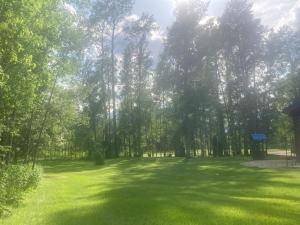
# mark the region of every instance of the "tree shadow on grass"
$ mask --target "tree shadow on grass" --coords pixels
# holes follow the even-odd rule
[[[81,160],[83,161],[59,160],[55,160],[41,161],[40,164],[42,165],[44,173],[65,173],[69,172],[71,173],[76,172],[80,172],[94,170],[98,170],[104,167],[110,166],[115,164],[122,163],[122,160],[118,159],[119,160],[108,160],[105,165],[101,166],[96,166],[94,162],[93,161],[89,161]]]
[[[247,225],[298,225],[300,220],[299,211],[299,196],[292,196],[293,192],[283,193],[280,189],[287,189],[300,190],[300,182],[291,184],[272,179],[277,177],[283,179],[287,171],[275,171],[241,167],[238,162],[234,161],[227,162],[223,161],[187,161],[183,160],[164,162],[131,160],[112,164],[119,174],[112,178],[110,186],[106,191],[102,191],[101,181],[92,188],[100,188],[97,194],[83,197],[90,200],[91,204],[76,206],[74,208],[56,212],[49,219],[54,225],[178,225],[227,225]],[[265,191],[267,187],[271,192]]]

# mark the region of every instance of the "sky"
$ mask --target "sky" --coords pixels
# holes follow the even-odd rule
[[[274,28],[275,30],[284,25],[292,25],[296,23],[297,14],[300,15],[300,4],[300,0],[253,0],[253,8],[254,16],[261,19],[262,24],[271,28]],[[189,1],[187,0],[135,0],[135,4],[133,14],[139,15],[143,12],[153,15],[160,29],[152,34],[152,40],[150,44],[151,49],[155,58],[157,58],[162,47],[161,43],[163,38],[166,33],[168,27],[170,27],[175,19],[173,13],[174,8],[177,1]],[[226,4],[229,0],[211,0],[207,13],[207,16],[221,16],[225,8]],[[300,22],[300,16],[298,18],[298,22]]]
[[[163,49],[163,41],[169,27],[171,26],[175,19],[173,12],[176,5],[176,1],[190,1],[188,0],[135,0],[135,2],[132,14],[127,17],[130,19],[136,19],[144,12],[153,16],[159,28],[158,30],[152,32],[149,46],[154,60],[155,65],[159,59],[159,56]],[[282,26],[286,25],[295,26],[295,25],[299,26],[300,22],[300,0],[252,0],[253,4],[253,12],[255,17],[260,19],[263,25],[276,30]],[[221,16],[229,0],[210,0],[210,2],[206,16],[209,17],[217,17]],[[66,9],[71,13],[76,15],[76,11],[70,4],[65,4]],[[120,42],[117,46],[117,51],[121,54],[124,48],[124,42]]]
[[[254,5],[253,6],[253,10],[256,17],[261,19],[263,24],[269,26],[280,26],[285,23],[292,22],[295,18],[296,12],[300,10],[300,0],[252,0]],[[187,0],[135,0],[135,4],[133,12],[138,15],[144,12],[154,15],[155,19],[162,29],[164,29],[172,24],[172,21],[174,21],[173,10],[177,1],[189,1]],[[223,13],[226,3],[230,0],[211,0],[209,6],[207,14],[209,16],[219,16]]]

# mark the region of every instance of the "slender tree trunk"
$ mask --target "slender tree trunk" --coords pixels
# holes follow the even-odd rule
[[[115,48],[115,33],[116,25],[114,22],[112,30],[111,43],[111,70],[112,88],[112,92],[113,110],[113,146],[114,150],[113,151],[114,157],[118,157],[119,152],[117,144],[117,127],[116,108],[116,97],[115,84],[116,80],[115,75],[115,56],[114,52]]]
[[[13,131],[15,127],[16,111],[14,108],[12,115],[12,117],[10,125],[10,129],[11,129],[9,137],[9,143],[10,149],[7,154],[6,157],[6,164],[10,164],[9,163],[11,160],[13,152],[13,145],[14,135]]]
[[[102,132],[102,142],[101,149],[103,157],[105,157],[105,150],[107,146],[103,146],[103,144],[107,138],[107,129],[106,125],[107,121],[107,89],[105,81],[104,68],[104,59],[105,55],[104,43],[104,38],[105,24],[102,24],[101,35],[101,73],[102,83],[103,101],[104,120]]]
[[[141,43],[139,47],[138,60],[138,79],[137,102],[138,117],[137,136],[137,150],[140,157],[144,156],[143,155],[142,149],[141,146],[142,137],[141,136],[141,123],[142,119],[141,108],[141,94],[142,76],[142,70],[143,46]]]
[[[248,142],[249,142],[248,138],[248,134],[246,132],[244,135],[244,154],[245,156],[249,156],[249,147]]]
[[[42,135],[45,127],[49,112],[49,108],[52,100],[53,95],[56,85],[58,79],[58,75],[56,75],[55,78],[50,94],[47,104],[47,107],[42,121],[40,129],[38,135],[37,143],[34,149],[33,156],[33,160],[32,169],[34,169],[36,164],[38,154],[40,145],[41,143]]]
[[[28,124],[28,132],[26,144],[26,150],[24,162],[25,163],[27,164],[28,163],[28,159],[30,150],[31,142],[32,124],[33,120],[34,112],[33,110],[31,113],[31,114]]]
[[[293,120],[294,124],[294,128],[295,140],[295,148],[296,158],[297,162],[300,162],[300,116],[294,116]]]

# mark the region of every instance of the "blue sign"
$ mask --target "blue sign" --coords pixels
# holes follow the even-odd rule
[[[261,133],[255,133],[251,135],[253,140],[256,141],[265,141],[267,138],[265,134]]]

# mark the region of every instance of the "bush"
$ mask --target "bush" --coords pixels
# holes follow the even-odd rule
[[[36,188],[39,182],[41,175],[40,169],[37,168],[33,170],[28,166],[18,165],[11,165],[1,169],[0,174],[0,215],[8,211],[7,206],[18,203],[20,202],[25,192],[31,189]]]

